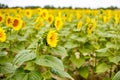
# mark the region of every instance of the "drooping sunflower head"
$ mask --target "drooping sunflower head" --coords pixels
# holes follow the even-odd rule
[[[106,23],[110,21],[110,17],[106,16],[103,16],[103,22]]]
[[[57,17],[55,20],[55,23],[54,23],[56,30],[60,30],[62,28],[63,24],[62,18],[61,17]]]
[[[89,16],[87,16],[86,19],[86,23],[89,23],[90,21],[91,20]]]
[[[57,45],[58,40],[57,39],[58,35],[56,31],[54,30],[50,30],[47,35],[47,44],[51,47],[56,47]]]
[[[3,16],[0,12],[0,23],[3,23],[4,21],[4,14]]]
[[[6,40],[6,36],[5,29],[4,31],[1,27],[0,29],[0,42],[5,42]]]
[[[12,24],[12,28],[17,31],[21,29],[23,24],[22,19],[20,18],[15,17],[14,19],[13,17]]]
[[[46,9],[42,9],[44,10],[41,10],[40,15],[43,19],[47,19],[48,15],[48,11]]]
[[[79,21],[77,24],[77,29],[81,29],[82,25],[82,21]]]
[[[47,19],[48,24],[51,24],[54,20],[54,16],[53,15],[49,15]]]
[[[14,18],[8,15],[6,19],[6,25],[7,27],[11,27],[12,25],[12,19]]]
[[[40,27],[44,26],[44,20],[40,17],[38,17],[35,22],[35,26],[34,24],[35,28],[36,29],[40,29]]]
[[[118,25],[119,21],[119,18],[116,14],[114,17],[114,26]]]
[[[91,19],[87,26],[87,30],[88,34],[91,34],[92,32],[96,27],[96,21],[93,19]]]

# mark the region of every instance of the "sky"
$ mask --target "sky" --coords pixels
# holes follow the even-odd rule
[[[119,8],[120,8],[120,0],[0,0],[0,3],[8,5],[9,7],[22,6],[22,7],[29,6],[37,6],[44,7],[46,5],[53,5],[55,7],[60,7],[58,6],[63,7],[67,7],[72,6],[73,8],[78,7],[85,8],[83,7],[90,8],[97,8],[102,7],[107,8],[105,7],[115,6]]]

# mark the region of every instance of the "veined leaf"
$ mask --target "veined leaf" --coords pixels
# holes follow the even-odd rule
[[[80,75],[84,78],[87,79],[89,74],[89,72],[88,67],[81,67],[79,70]]]
[[[64,70],[64,66],[61,60],[56,57],[48,55],[44,55],[40,56],[40,57],[36,59],[35,63],[39,65],[50,67],[55,68],[60,70]]]
[[[56,48],[52,48],[51,51],[53,54],[60,55],[61,57],[65,57],[68,56],[67,52],[65,48],[61,46],[57,46]]]
[[[120,71],[118,71],[115,75],[112,80],[120,80]]]
[[[96,73],[99,74],[104,72],[108,70],[109,68],[109,66],[105,63],[100,63],[102,64],[98,64],[96,68]]]
[[[52,73],[59,76],[64,78],[68,78],[72,80],[74,80],[67,72],[56,69],[52,68],[51,71]]]
[[[120,60],[120,56],[114,56],[116,57],[111,57],[109,58],[110,62],[112,62],[116,64],[118,64],[118,63]]]
[[[84,57],[80,57],[78,60],[75,56],[76,55],[72,55],[70,59],[74,65],[78,68],[79,68],[83,65],[85,61]]]
[[[0,67],[0,73],[5,73],[3,74],[9,73],[13,73],[16,69],[17,68],[10,63],[3,63],[5,64],[1,64]]]
[[[29,51],[31,50],[23,50],[17,54],[14,59],[14,64],[21,65],[26,61],[32,60],[32,59],[36,58],[36,54],[31,52]]]

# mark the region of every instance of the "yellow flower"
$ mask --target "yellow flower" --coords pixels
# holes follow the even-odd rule
[[[103,16],[103,22],[106,23],[110,21],[110,17],[106,16]]]
[[[6,39],[6,35],[5,31],[1,28],[0,29],[0,42],[4,42]]]
[[[55,19],[55,23],[54,23],[56,30],[60,30],[62,28],[63,24],[62,18],[58,17]]]
[[[114,26],[118,25],[119,21],[119,19],[117,15],[115,15],[114,20]]]
[[[35,22],[35,29],[39,29],[40,27],[44,26],[44,20],[40,17],[38,17]]]
[[[7,27],[11,27],[12,25],[12,17],[11,16],[7,16],[6,21],[6,25]]]
[[[93,20],[90,20],[89,24],[88,22],[88,26],[87,30],[88,34],[91,34],[92,32],[96,27],[96,21],[92,19]]]
[[[46,9],[42,9],[44,10],[41,10],[40,15],[43,19],[47,19],[48,15],[48,11]]]
[[[82,21],[79,21],[77,25],[77,29],[80,29],[82,26]]]
[[[47,19],[47,21],[50,25],[54,20],[54,16],[53,15],[49,15]]]
[[[30,9],[26,9],[25,11],[25,15],[27,18],[31,18],[32,14],[32,10]]]
[[[87,16],[86,21],[86,23],[89,23],[90,21],[91,20],[89,16]]]
[[[23,23],[21,18],[15,17],[14,19],[13,17],[12,24],[12,28],[17,31],[18,30],[20,30],[22,28],[23,24]]]
[[[47,42],[50,47],[56,47],[58,41],[57,38],[58,35],[55,30],[50,30],[47,35]]]
[[[4,23],[4,14],[3,16],[0,12],[0,25],[3,21]]]

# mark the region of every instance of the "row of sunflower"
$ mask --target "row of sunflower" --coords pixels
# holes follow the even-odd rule
[[[120,35],[119,37],[120,31],[120,10],[97,10],[83,9],[79,10],[73,9],[44,9],[40,8],[34,9],[25,9],[17,8],[15,9],[1,9],[0,12],[0,68],[0,79],[3,80],[30,80],[65,80],[69,79],[73,80],[88,79],[86,80],[107,79],[105,80],[111,79],[116,80],[115,74],[119,71],[120,59],[119,50],[120,52]]]

